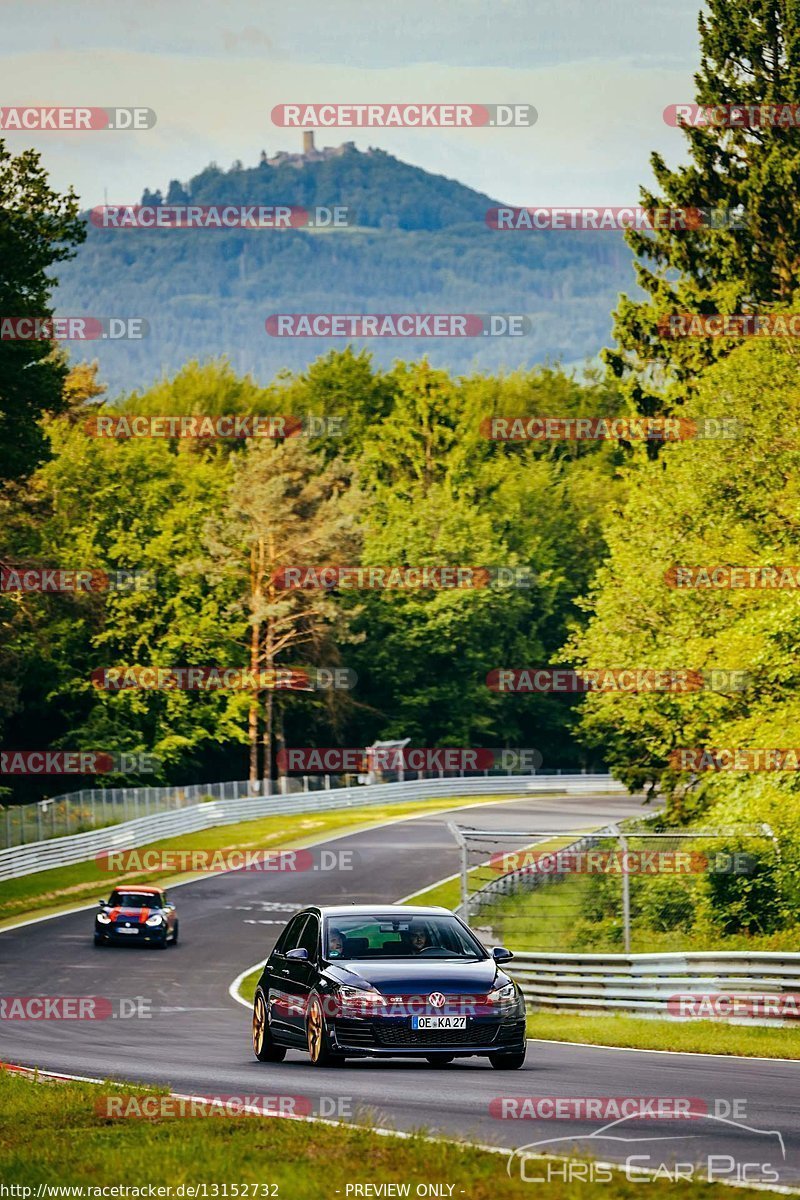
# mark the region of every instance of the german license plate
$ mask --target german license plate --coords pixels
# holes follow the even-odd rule
[[[116,933],[126,935],[135,935],[139,932],[137,928],[117,927],[115,931]]]
[[[438,1015],[434,1016],[416,1016],[412,1017],[412,1029],[419,1030],[465,1029],[467,1020],[466,1016],[459,1016]]]

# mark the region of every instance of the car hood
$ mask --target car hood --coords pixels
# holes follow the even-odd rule
[[[164,910],[159,907],[152,907],[148,906],[142,907],[118,906],[112,906],[106,905],[101,911],[105,912],[112,920],[121,919],[125,919],[129,920],[136,919],[142,921],[154,915],[163,915]]]
[[[323,973],[334,982],[356,986],[370,984],[383,993],[416,993],[438,991],[446,995],[465,994],[485,994],[496,985],[507,982],[507,978],[499,969],[493,959],[460,961],[439,959],[377,960],[363,960],[329,962]]]

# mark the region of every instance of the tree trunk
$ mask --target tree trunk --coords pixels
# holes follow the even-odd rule
[[[273,692],[271,688],[267,692],[265,704],[265,716],[262,742],[263,750],[263,766],[264,794],[272,794],[272,749],[273,727]]]
[[[275,707],[275,736],[276,752],[285,751],[284,712],[283,704],[278,698]],[[286,773],[284,769],[281,765],[282,760],[278,760],[277,770],[278,788],[279,793],[284,795],[285,787],[285,777]]]
[[[255,545],[251,550],[250,575],[251,630],[250,653],[250,670],[256,678],[259,670],[260,623],[256,614],[261,595],[261,578]],[[259,736],[258,710],[259,706],[259,689],[256,681],[253,686],[251,701],[248,714],[249,764],[249,782],[255,785],[259,780],[258,746]],[[263,541],[259,546],[260,556],[263,560]]]

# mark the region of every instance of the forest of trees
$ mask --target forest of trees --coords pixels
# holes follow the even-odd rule
[[[406,736],[421,745],[534,746],[550,767],[600,763],[602,755],[578,747],[573,736],[574,706],[569,697],[501,695],[486,686],[491,669],[548,663],[565,640],[603,551],[603,513],[620,493],[621,450],[611,443],[509,445],[485,439],[480,422],[493,414],[577,415],[618,408],[614,390],[601,382],[579,385],[557,370],[542,369],[500,379],[477,374],[457,380],[423,362],[381,371],[364,355],[349,350],[322,358],[307,371],[262,388],[221,362],[190,364],[177,376],[110,409],[100,406],[93,369],[73,371],[70,408],[45,422],[53,456],[4,499],[0,553],[3,563],[148,573],[154,586],[87,594],[0,594],[4,638],[1,704],[4,746],[35,745],[44,728],[52,745],[152,752],[163,761],[162,780],[246,777],[253,697],[239,692],[103,691],[92,686],[92,671],[115,664],[250,666],[255,636],[262,666],[342,665],[355,670],[359,685],[348,692],[260,694],[259,717],[288,745],[366,745],[375,737]],[[292,564],[527,566],[535,576],[531,587],[465,590],[282,592],[270,586],[276,570]],[[87,419],[105,411],[154,414],[245,413],[343,416],[343,436],[199,442],[189,439],[106,439],[87,435]]]

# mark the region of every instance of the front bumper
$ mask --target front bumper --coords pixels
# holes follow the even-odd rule
[[[130,925],[123,927],[111,925],[105,926],[95,923],[95,939],[120,944],[128,943],[133,944],[149,943],[154,944],[165,942],[167,936],[167,926],[155,927],[149,927],[145,925]]]
[[[417,1057],[438,1054],[469,1056],[479,1054],[514,1053],[524,1049],[526,1042],[525,1018],[514,1014],[509,1017],[467,1017],[466,1028],[447,1030],[413,1030],[410,1017],[385,1018],[377,1017],[354,1018],[338,1017],[329,1023],[331,1049],[354,1056],[394,1057],[399,1056]]]

